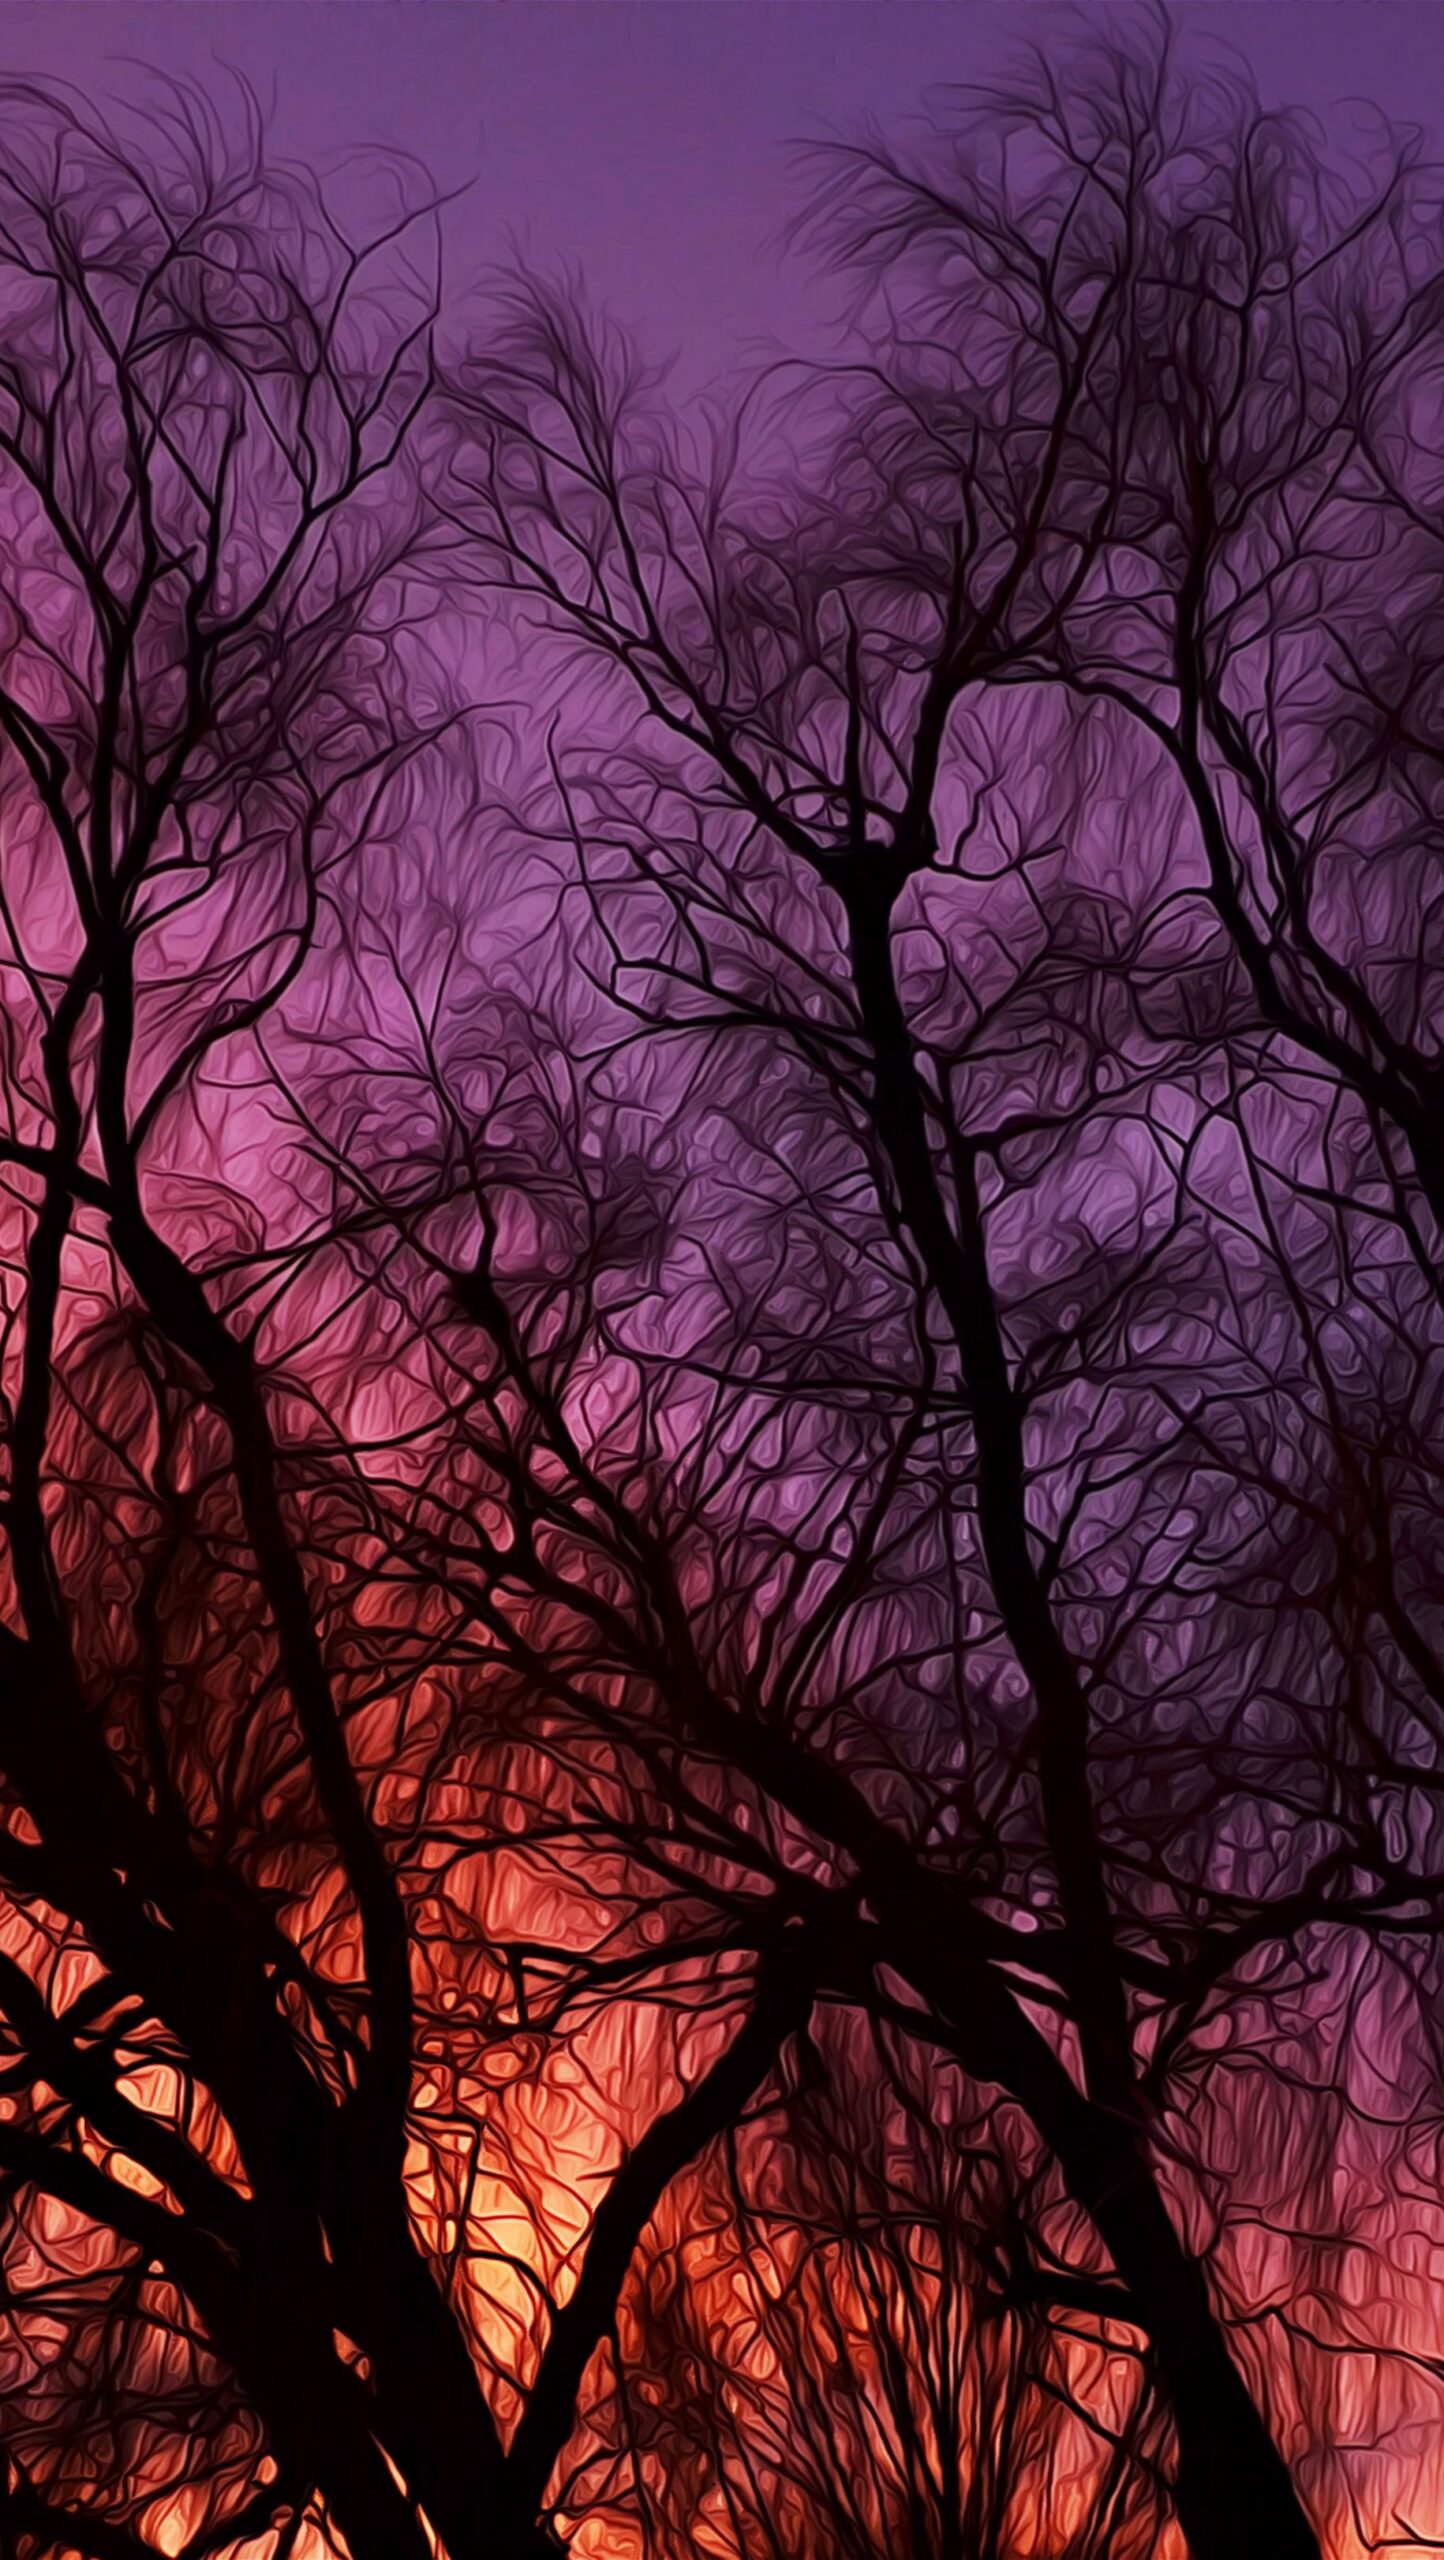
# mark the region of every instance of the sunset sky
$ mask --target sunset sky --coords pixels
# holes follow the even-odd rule
[[[1006,0],[612,0],[521,0],[150,0],[69,0],[59,7],[12,0],[3,15],[6,66],[127,89],[139,64],[200,77],[234,64],[276,105],[278,140],[310,161],[379,142],[423,157],[444,187],[467,189],[450,217],[454,285],[499,260],[518,241],[539,257],[580,262],[596,292],[701,381],[760,337],[797,345],[822,316],[780,237],[789,207],[788,145],[873,115],[896,132],[934,84],[968,80],[994,65],[1028,10]],[[1179,20],[1248,56],[1267,103],[1297,102],[1324,113],[1360,96],[1398,117],[1427,119],[1444,93],[1444,11],[1425,0],[1224,0],[1178,10]]]
[[[1082,34],[1052,0],[0,0],[0,2554],[62,2560],[1318,2560],[1444,2545],[1444,0],[1179,0],[1086,0]]]

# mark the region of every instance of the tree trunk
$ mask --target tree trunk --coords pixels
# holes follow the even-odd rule
[[[971,1160],[958,1163],[955,1228],[935,1167],[910,1036],[896,984],[890,933],[893,900],[904,874],[861,853],[844,895],[854,989],[872,1060],[874,1126],[901,1212],[954,1337],[972,1409],[980,1538],[1002,1627],[1034,1694],[1039,1791],[1060,1906],[1078,1960],[1070,1984],[1087,2091],[1084,2098],[987,1967],[973,1967],[962,1999],[976,2001],[979,1972],[993,1982],[995,2063],[975,2062],[1023,2102],[1107,2247],[1153,2346],[1172,2406],[1178,2444],[1177,2509],[1195,2560],[1319,2560],[1319,2546],[1284,2463],[1234,2363],[1210,2303],[1204,2275],[1177,2234],[1148,2161],[1122,1977],[1116,1961],[1110,1898],[1091,1794],[1088,1701],[1079,1674],[1052,1617],[1030,1542],[1021,1422],[990,1282]]]

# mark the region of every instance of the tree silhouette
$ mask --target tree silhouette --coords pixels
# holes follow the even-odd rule
[[[0,1719],[0,2188],[6,2547],[18,2554],[547,2552],[1094,2560],[1427,2546],[1439,2394],[1426,2273],[1439,2242],[1440,1362],[1430,849],[1437,258],[1424,153],[1388,137],[1362,174],[1144,22],[1069,34],[945,116],[912,160],[877,137],[820,156],[801,232],[852,280],[850,333],[835,364],[773,367],[724,413],[688,413],[572,289],[519,278],[473,335],[443,321],[434,197],[399,163],[347,198],[274,161],[254,110],[174,92],[123,129],[61,90],[0,91],[0,406],[6,1700]]]
[[[424,2552],[423,2510],[456,2551],[494,2534],[499,2503],[516,2548],[531,2547],[548,2460],[529,2444],[523,2510],[466,2339],[410,2214],[407,2123],[418,2051],[409,1890],[374,1803],[372,1756],[323,1587],[327,1542],[352,1538],[333,1452],[291,1420],[274,1364],[313,1249],[303,1230],[273,1252],[234,1169],[266,1125],[212,1116],[217,1092],[245,1088],[247,1043],[305,972],[337,871],[416,808],[427,763],[457,718],[416,581],[427,556],[415,451],[435,386],[431,207],[402,193],[393,223],[358,246],[316,190],[269,165],[253,121],[232,140],[187,93],[165,101],[143,156],[62,95],[7,92],[6,208],[7,740],[8,1136],[14,1264],[6,1521],[18,1630],[7,1636],[5,1871],[16,1927],[4,1968],[12,2093],[0,2143],[16,2255],[9,2531],[32,2540],[129,2550],[170,2516],[196,2551],[274,2530],[293,2543],[316,2496],[352,2552]],[[714,2089],[768,2066],[753,2023],[716,2069]],[[649,2209],[645,2145],[612,2209]],[[695,2091],[675,2117],[674,2143],[706,2133]],[[568,2422],[539,2400],[534,2435]]]

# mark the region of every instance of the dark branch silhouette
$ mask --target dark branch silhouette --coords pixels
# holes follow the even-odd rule
[[[873,135],[813,157],[798,242],[851,279],[852,321],[836,363],[777,366],[716,412],[688,412],[571,287],[520,276],[466,329],[446,316],[433,194],[404,163],[372,169],[368,228],[270,152],[254,103],[167,91],[128,125],[57,89],[0,87],[0,1018],[5,1599],[0,1641],[0,2540],[11,2554],[541,2555],[922,2560],[1310,2560],[1325,2549],[1427,2548],[1441,2382],[1429,2273],[1440,2246],[1443,1192],[1435,975],[1438,185],[1421,144],[1391,135],[1358,167],[1145,19],[1073,26],[945,110],[911,156]]]

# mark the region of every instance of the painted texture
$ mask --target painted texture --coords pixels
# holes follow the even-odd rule
[[[1263,2560],[1439,2545],[1440,1431],[1444,1071],[1439,1042],[1440,178],[1413,135],[1262,113],[1239,67],[1124,11],[1008,66],[995,19],[859,14],[819,103],[852,136],[805,159],[796,268],[699,321],[671,380],[651,359],[753,187],[766,65],[808,87],[815,12],[621,18],[408,11],[373,18],[323,99],[332,13],[295,12],[275,133],[243,92],[157,94],[148,127],[15,78],[0,91],[0,799],[6,1451],[0,2114],[6,2527],[17,2551],[584,2555]],[[623,157],[623,101],[717,153],[717,188],[663,233],[646,190],[596,262],[604,290],[645,306],[641,347],[552,269],[461,292],[478,212],[436,207],[408,158],[316,180],[297,118],[414,138],[373,84],[433,22],[443,182],[474,52],[559,103],[507,139],[506,182],[587,263]],[[964,29],[993,48],[987,93],[868,134],[882,27],[899,85]],[[1336,12],[1309,78],[1349,39],[1390,104],[1394,14]],[[807,351],[742,383],[738,337],[755,325]]]

